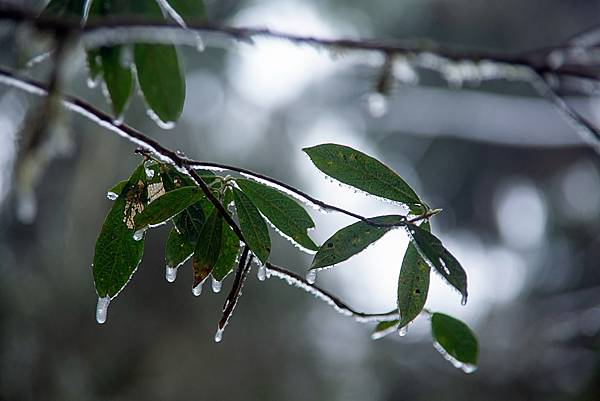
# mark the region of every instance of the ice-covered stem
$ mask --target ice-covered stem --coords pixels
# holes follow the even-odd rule
[[[241,293],[244,282],[252,264],[253,256],[249,251],[248,247],[244,245],[235,274],[234,281],[223,307],[223,313],[218,325],[218,330],[222,333],[228,323],[231,316],[234,310]]]
[[[89,18],[82,27],[80,19],[48,16],[40,16],[32,11],[0,3],[0,19],[27,23],[41,30],[47,31],[64,30],[84,36],[99,33],[104,34],[116,29],[121,34],[110,39],[130,42],[136,40],[135,35],[144,33],[140,30],[165,30],[181,32],[182,35],[194,33],[214,33],[244,42],[251,42],[254,38],[263,37],[288,41],[295,44],[302,44],[331,49],[372,51],[392,55],[410,55],[431,53],[452,61],[491,61],[520,66],[528,66],[541,73],[550,71],[560,73],[562,66],[557,68],[550,65],[546,59],[539,57],[540,51],[531,51],[512,55],[498,52],[454,48],[423,40],[397,40],[393,41],[340,39],[329,39],[306,35],[300,35],[264,28],[226,26],[203,20],[188,20],[183,28],[178,22],[134,17]],[[598,75],[587,72],[565,69],[566,74],[598,79]],[[546,54],[554,50],[566,51],[576,46],[563,45],[555,47],[540,49]]]
[[[399,319],[399,313],[397,309],[386,313],[367,313],[358,311],[352,308],[335,296],[327,291],[314,284],[309,283],[305,278],[289,270],[271,263],[267,262],[266,266],[267,270],[267,277],[275,277],[287,282],[290,285],[304,290],[330,305],[338,312],[346,316],[352,317],[358,322],[365,323],[394,320]],[[425,310],[421,313],[429,314],[429,310]]]

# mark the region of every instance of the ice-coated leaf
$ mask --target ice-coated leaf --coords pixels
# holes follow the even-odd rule
[[[222,217],[217,209],[213,208],[202,228],[195,248],[192,260],[194,275],[194,288],[200,283],[210,274],[218,260],[222,244],[222,233],[223,221]]]
[[[431,320],[431,324],[432,336],[441,349],[436,346],[440,352],[445,351],[444,356],[457,367],[461,368],[467,372],[473,371],[477,363],[478,353],[478,343],[474,334],[466,324],[450,316],[440,313],[433,313]]]
[[[198,202],[203,198],[204,194],[198,187],[192,186],[178,188],[178,189],[168,192],[149,204],[142,213],[138,214],[135,218],[135,222],[136,228],[141,228],[153,225],[159,224],[171,218],[190,206]]]
[[[177,53],[175,47],[171,45],[139,43],[134,46],[134,57],[139,85],[145,101],[150,108],[163,123],[168,123],[176,121],[182,112],[185,98],[185,80],[180,67]]]
[[[227,222],[223,221],[221,248],[218,259],[212,271],[212,275],[215,280],[221,281],[233,270],[240,247],[240,242],[238,238]]]
[[[135,230],[132,223],[134,217],[144,206],[146,202],[145,174],[143,166],[139,166],[133,173],[119,196],[115,201],[106,218],[96,243],[93,265],[93,274],[97,293],[99,297],[114,297],[128,282],[141,260],[144,248],[143,239],[137,241],[133,238]]]
[[[127,184],[128,180],[123,180],[119,182],[106,192],[113,193],[118,196],[119,195],[120,195],[126,184]]]
[[[427,259],[432,267],[451,285],[461,293],[462,297],[462,304],[466,303],[468,294],[467,289],[467,279],[465,271],[456,259],[443,245],[439,239],[425,229],[412,224],[409,224],[406,228],[414,244],[422,257]]]
[[[194,246],[185,240],[184,235],[179,234],[175,228],[172,228],[171,230],[165,246],[165,261],[167,266],[173,267],[177,267],[184,263],[192,254],[194,251]]]
[[[336,264],[346,260],[365,249],[380,238],[392,228],[390,227],[377,227],[362,221],[358,222],[343,228],[338,231],[321,245],[312,263],[311,269],[317,269],[322,268]],[[398,223],[402,218],[402,216],[394,215],[388,215],[386,216],[380,216],[370,219],[373,223],[386,224]]]
[[[271,248],[271,244],[267,225],[259,211],[249,198],[241,191],[234,187],[233,192],[233,196],[241,230],[243,234],[248,246],[261,262],[266,263],[270,253]]]
[[[422,213],[422,203],[417,195],[403,179],[388,167],[377,160],[361,152],[346,146],[334,144],[324,144],[302,149],[308,155],[317,168],[329,176],[341,182],[371,194],[408,205],[413,213]]]
[[[319,248],[308,235],[306,230],[314,228],[315,224],[309,214],[293,199],[279,191],[268,186],[246,179],[237,179],[236,182],[242,191],[249,197],[252,202],[269,221],[272,224],[286,236],[304,248],[315,251]]]
[[[204,4],[203,0],[166,0],[169,4],[179,15],[185,19],[194,20],[202,19],[206,16]]]
[[[398,289],[398,307],[401,318],[400,323],[400,327],[406,326],[420,314],[426,302],[430,283],[430,267],[423,259],[412,242],[409,242],[406,252],[403,259],[399,276]],[[425,222],[420,226],[425,230],[429,231],[429,223]]]
[[[115,116],[120,117],[123,113],[133,90],[133,77],[130,66],[122,66],[121,56],[122,46],[112,46],[110,47],[103,47],[98,50],[100,58],[103,75],[106,86],[110,99],[112,108]]]

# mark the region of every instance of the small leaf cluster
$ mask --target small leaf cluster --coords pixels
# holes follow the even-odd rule
[[[185,80],[175,46],[170,44],[136,43],[129,45],[113,45],[87,49],[86,56],[90,82],[94,84],[101,80],[104,92],[115,116],[122,119],[135,88],[136,82],[148,108],[148,113],[163,126],[175,122],[179,117],[183,109],[186,90]],[[85,23],[84,18],[95,19],[106,19],[130,16],[143,17],[153,20],[160,20],[170,15],[154,0],[51,0],[41,14],[45,16],[79,18]],[[170,12],[176,14],[181,19],[201,20],[205,18],[205,10],[202,0],[170,0],[168,3],[171,8]]]
[[[409,324],[421,314],[430,315],[435,346],[457,366],[469,371],[476,364],[477,342],[473,334],[462,322],[445,315],[424,310],[429,288],[431,270],[435,271],[462,295],[463,303],[467,300],[467,280],[465,272],[458,261],[431,232],[429,220],[437,211],[432,211],[399,175],[379,161],[357,150],[337,144],[325,144],[304,149],[317,168],[332,178],[369,194],[395,202],[410,213],[365,218],[342,228],[318,246],[307,233],[316,226],[310,215],[298,201],[275,187],[243,177],[219,176],[209,171],[199,171],[199,177],[223,208],[217,208],[192,178],[170,165],[148,159],[139,165],[128,179],[119,183],[108,192],[114,200],[97,241],[93,267],[96,289],[99,297],[114,298],[128,283],[142,258],[145,233],[148,228],[171,222],[172,226],[165,247],[166,269],[176,269],[192,258],[192,288],[198,288],[210,275],[219,285],[234,268],[242,243],[263,265],[268,263],[271,250],[270,225],[280,234],[298,247],[315,253],[307,277],[315,275],[318,271],[343,262],[362,251],[393,229],[404,228],[410,240],[402,262],[398,283],[398,319],[380,322],[373,335],[378,338],[392,331],[405,332]],[[239,227],[243,236],[238,236],[224,217],[224,209]]]

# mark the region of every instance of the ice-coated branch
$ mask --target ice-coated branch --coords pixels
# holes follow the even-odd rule
[[[569,106],[554,88],[549,80],[555,78],[557,82],[575,80],[596,86],[600,85],[600,75],[596,67],[600,64],[600,35],[597,27],[590,28],[564,44],[513,54],[494,51],[473,50],[437,44],[426,40],[396,40],[392,41],[341,39],[329,39],[312,36],[299,35],[263,28],[225,26],[206,21],[188,20],[183,27],[179,21],[151,20],[134,16],[102,18],[89,18],[84,26],[79,19],[47,16],[40,17],[32,11],[0,3],[0,19],[17,23],[25,23],[42,31],[66,33],[81,39],[86,46],[91,47],[140,41],[198,46],[198,34],[211,34],[250,44],[256,37],[287,41],[293,44],[311,46],[334,53],[356,51],[381,53],[385,58],[384,69],[396,58],[402,59],[409,67],[432,70],[440,74],[452,84],[459,84],[464,81],[496,80],[501,79],[528,82],[544,97],[557,106],[565,118],[573,124],[582,138],[600,152],[600,134],[594,125]]]

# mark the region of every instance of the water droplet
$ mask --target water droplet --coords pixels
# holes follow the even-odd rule
[[[403,337],[406,336],[406,335],[408,331],[408,325],[402,326],[404,327],[399,328],[398,332],[399,336]]]
[[[212,280],[212,289],[214,293],[218,293],[221,291],[222,285],[222,281],[219,281],[213,277]]]
[[[193,286],[192,292],[195,297],[196,295],[196,297],[201,295],[202,291],[203,283],[205,282],[202,282],[200,283],[194,287]]]
[[[387,100],[385,96],[380,93],[376,92],[369,95],[367,99],[368,110],[372,117],[378,118],[383,116],[387,111]]]
[[[133,235],[133,239],[136,241],[138,241],[142,240],[147,229],[147,227],[140,229],[135,231]]]
[[[309,284],[313,284],[316,282],[317,272],[316,270],[310,270],[306,275],[306,280]]]
[[[107,316],[107,312],[110,301],[110,296],[105,296],[107,297],[99,297],[98,299],[96,313],[96,319],[99,324],[101,324],[105,323]]]
[[[167,281],[171,283],[175,281],[176,280],[177,272],[178,271],[177,267],[172,267],[167,265],[165,271],[165,277]]]
[[[90,77],[87,80],[87,84],[88,88],[93,89],[97,87],[100,81],[100,77],[97,77],[94,79]]]
[[[151,180],[154,176],[155,172],[153,169],[146,167],[145,168],[145,172],[147,179]]]
[[[257,277],[259,281],[265,281],[265,280],[267,277],[267,269],[265,265],[262,265],[258,268],[257,273]]]
[[[110,191],[108,191],[106,195],[109,200],[113,201],[117,199],[118,198],[118,194],[114,192]]]
[[[214,341],[217,343],[221,342],[223,334],[223,329],[219,328],[218,328],[216,332],[214,337]]]

